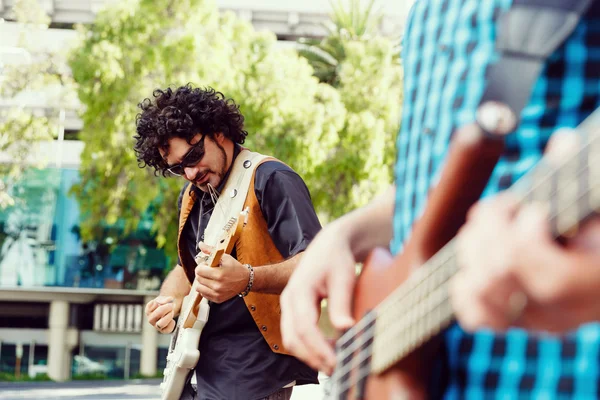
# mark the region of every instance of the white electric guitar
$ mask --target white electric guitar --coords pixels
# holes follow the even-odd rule
[[[179,318],[171,339],[163,381],[160,386],[162,391],[161,400],[179,400],[189,373],[197,365],[200,355],[198,347],[202,331],[208,319],[210,308],[208,301],[200,296],[197,290],[197,280],[194,281],[189,294],[184,298]],[[248,216],[247,208],[236,218],[231,218],[224,227],[221,237],[217,242],[211,254],[207,255],[201,252],[196,255],[195,259],[196,263],[204,263],[212,267],[218,267],[222,255],[231,252],[242,231],[247,222]]]

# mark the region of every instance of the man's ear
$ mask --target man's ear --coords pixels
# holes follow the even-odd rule
[[[221,145],[222,145],[225,139],[225,137],[223,133],[221,132],[214,134],[213,140],[217,142]]]
[[[158,148],[159,153],[160,155],[163,159],[165,163],[167,163],[168,151],[168,149],[160,148]]]

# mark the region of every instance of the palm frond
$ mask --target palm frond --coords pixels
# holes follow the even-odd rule
[[[307,59],[313,68],[315,76],[321,81],[334,85],[337,81],[338,67],[346,57],[346,45],[348,41],[366,40],[377,34],[383,15],[380,11],[375,11],[375,0],[369,0],[365,7],[362,6],[362,0],[351,0],[347,7],[342,0],[330,0],[332,12],[329,20],[322,24],[328,32],[327,36],[321,40],[309,39],[298,40],[299,54]]]

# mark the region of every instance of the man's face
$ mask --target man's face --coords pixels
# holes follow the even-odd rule
[[[159,149],[161,155],[168,165],[175,171],[203,191],[208,191],[208,183],[214,188],[218,187],[227,171],[227,165],[226,154],[221,143],[224,139],[222,135],[216,135],[214,140],[208,136],[204,136],[197,134],[192,140],[190,146],[185,139],[175,137],[168,140],[169,145],[168,152],[163,149]]]

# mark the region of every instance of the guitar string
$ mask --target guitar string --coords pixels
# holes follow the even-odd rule
[[[576,202],[568,205],[557,211],[556,215],[550,217],[555,219],[557,215],[580,201],[583,196],[587,196],[589,194],[591,187],[583,193],[577,196]],[[391,334],[389,330],[383,332],[384,337],[380,337],[381,341],[386,336],[391,336],[395,337],[406,332],[406,321],[404,325],[396,325],[397,328],[399,326],[403,328],[397,333],[398,329],[394,329],[393,335]],[[421,304],[416,304],[415,308],[423,303],[427,302],[431,302],[431,298],[432,294],[438,290],[442,286],[448,281],[444,280],[433,289],[431,289],[431,294],[427,295],[421,302]],[[342,362],[343,365],[344,359],[348,357],[355,349],[356,351],[356,346],[352,346],[344,350],[338,357]],[[418,316],[414,322],[417,324],[423,320],[423,318],[428,317],[432,310],[429,310],[429,312]],[[435,267],[437,268],[447,266],[448,261],[452,261],[451,257]],[[347,368],[341,370],[336,374],[339,376],[344,376],[348,373]],[[589,168],[586,165],[578,171],[577,175],[580,176],[582,171],[587,173]],[[447,293],[444,298],[437,302],[438,304],[432,308],[435,309],[439,307],[439,303],[443,301],[448,298]],[[405,303],[404,307],[394,307],[398,310],[403,312],[406,307],[407,308]],[[374,329],[370,329],[367,331],[363,331],[363,334],[371,334]],[[570,162],[573,160],[569,160],[566,162]],[[400,314],[400,312],[396,312],[396,314]],[[422,282],[417,283],[422,285]],[[535,188],[531,191],[534,192]],[[413,301],[414,304],[414,298]]]
[[[414,271],[403,284],[394,291],[394,296],[403,295],[408,295],[414,286],[417,286],[429,271],[427,270],[430,260]],[[350,344],[370,321],[362,318],[358,323],[348,330],[340,337],[336,343],[337,347],[346,348],[349,342]],[[384,303],[376,307],[376,310],[380,308]],[[374,315],[373,313],[368,315]]]
[[[436,278],[436,273],[447,261],[449,257],[444,257],[445,259],[443,263],[431,265],[435,258],[436,261],[448,252],[443,253],[440,251],[425,264],[415,271],[425,275],[425,279],[410,282],[414,284],[407,289],[411,293],[423,285],[424,283]],[[344,362],[346,358],[352,355],[353,351],[350,351],[351,347],[349,346],[337,357],[343,368],[335,370],[331,378],[333,380],[339,380],[340,376],[344,376],[356,368],[354,366],[349,364],[349,362]],[[375,323],[367,330],[362,331],[362,335],[355,336],[355,338],[359,337],[363,335],[367,335],[367,340],[356,341],[356,343],[364,343],[370,340],[374,337],[374,332],[377,327]],[[400,311],[406,309],[408,306],[401,301],[406,299],[406,297],[398,299],[393,299],[393,305],[390,300],[390,305],[395,306],[400,302],[400,306],[396,309]],[[374,344],[372,341],[369,346],[360,351],[368,353]],[[408,305],[413,305],[415,298],[410,296],[407,300],[411,301]],[[353,350],[358,350],[356,345],[352,346]],[[361,360],[365,361],[366,357],[361,357]],[[429,269],[432,271],[425,271],[425,269]],[[342,383],[343,383],[348,379],[344,379]],[[377,316],[381,315],[377,312]],[[442,285],[439,283],[438,287]],[[373,312],[372,316],[375,317]],[[369,353],[367,357],[371,355]],[[350,361],[354,361],[352,358]]]
[[[347,362],[342,370],[336,370],[331,378],[334,382],[334,387],[338,393],[344,393],[370,374],[371,370],[359,365],[372,355],[371,351],[375,344],[374,337],[375,325],[363,333],[367,336],[367,340],[363,339],[363,343],[371,341],[369,345],[360,350],[359,354],[350,359],[354,363]],[[578,204],[579,200],[591,192],[587,189],[585,192],[578,195],[574,201],[568,205],[571,206]],[[429,313],[420,316],[413,326],[416,325],[431,314],[431,310]],[[444,291],[444,297],[440,303],[442,304],[450,299],[448,291]],[[397,337],[398,341],[403,342],[402,334],[405,330],[399,334],[391,335]],[[448,281],[445,281],[436,287],[436,290],[446,285]],[[403,345],[404,349],[400,353],[410,350],[411,346]],[[551,220],[555,218],[561,213],[559,211],[550,217]],[[354,375],[350,374],[358,369],[358,374]],[[440,268],[447,266],[447,263],[440,265]],[[404,308],[403,305],[397,305],[399,309]],[[424,340],[432,336],[423,337]],[[449,314],[452,315],[454,313],[450,310]],[[357,362],[359,364],[358,368],[356,366]],[[453,240],[447,244],[453,243]],[[350,353],[345,356],[348,357]]]
[[[384,337],[397,337],[403,343],[402,336],[406,333],[406,329],[419,324],[425,319],[430,316],[432,311],[440,307],[446,301],[450,299],[448,291],[442,291],[443,296],[431,310],[424,314],[419,315],[412,326],[400,325],[399,323],[396,327],[401,326],[402,328],[399,333],[396,328],[392,334],[389,330],[382,332],[381,340],[385,340]],[[349,379],[353,379],[357,381],[367,376],[370,372],[356,376],[349,376],[348,374],[356,369],[356,367],[348,363],[342,370],[336,370],[332,379],[337,375],[338,380],[348,375],[347,379],[342,380],[342,392],[353,386],[353,384],[347,385],[346,383]],[[575,205],[578,205],[583,198],[590,194],[594,186],[592,186],[575,196],[574,200],[569,203],[549,216],[550,221],[556,218],[566,210],[571,208]],[[351,360],[356,364],[356,357],[358,357],[358,364],[371,356],[370,350],[375,346],[374,340],[370,345],[363,348],[357,356]],[[447,285],[448,280],[444,280],[433,288],[426,298],[420,302],[423,303],[430,299],[431,295],[439,289]],[[367,339],[362,341],[363,343],[374,338],[375,325],[362,333],[367,335]],[[454,255],[451,255],[448,259],[434,268],[441,269],[448,266],[450,262],[455,262]],[[587,165],[578,171],[577,176],[580,177],[584,173],[589,172]],[[412,345],[404,345],[404,349],[398,352],[403,353],[413,347]],[[353,353],[348,354],[341,353],[338,358],[345,359]],[[403,308],[402,306],[395,308],[398,310],[402,310],[406,308],[406,303]],[[454,240],[447,244],[452,245]],[[363,368],[359,365],[359,369]]]
[[[349,373],[357,369],[354,365],[350,365],[349,362],[345,364],[351,366],[349,367],[345,366],[343,370],[336,370],[330,379],[337,381],[346,376],[349,378],[341,380],[338,384],[341,384],[341,391],[342,393],[356,384],[348,381],[351,379],[357,382],[369,375],[371,371],[364,372],[357,375],[349,375]],[[370,352],[376,342],[372,341],[371,343],[359,352],[358,357],[360,363],[372,355]],[[375,325],[363,333],[368,335],[367,339],[363,341],[363,343],[374,338]],[[578,203],[581,198],[589,194],[591,192],[588,190],[578,195],[575,201],[571,202],[568,206],[572,206]],[[431,314],[429,313],[419,317],[419,320],[414,322],[417,324]],[[444,299],[442,299],[441,304],[450,298],[446,290]],[[438,289],[447,284],[447,280],[435,288]],[[551,216],[550,218],[556,218],[561,212],[557,212],[556,214]],[[403,346],[405,347],[404,351],[409,350],[411,346]],[[359,371],[364,368],[359,365]],[[355,361],[357,357],[355,357],[350,361]],[[441,267],[447,266],[447,264],[442,264]],[[348,357],[350,353],[345,356]],[[398,336],[397,334],[392,336]]]
[[[375,329],[375,325],[373,325],[365,331],[363,326],[367,326],[376,319],[379,313],[373,313],[375,312],[369,314],[365,317],[359,321],[361,329],[354,338],[358,338],[362,335]],[[361,344],[361,340],[351,340],[349,346],[342,349],[339,353],[337,358],[340,360],[343,360],[350,355],[356,351]],[[410,282],[415,286],[406,285],[409,287],[409,290],[414,290],[413,289],[427,281],[427,278],[420,280],[414,280]],[[425,273],[431,271],[425,271],[426,268],[431,268],[431,266],[425,266],[425,265],[415,271],[415,274],[425,275]],[[434,270],[427,275],[435,274],[435,270]],[[354,326],[359,326],[358,324]]]
[[[574,157],[563,161],[557,167],[547,166],[554,169],[545,174],[542,180],[534,182],[534,187],[530,188],[529,192],[523,196],[519,196],[524,199],[540,187],[546,184],[548,180],[553,178],[554,173],[558,171],[563,165],[573,160]],[[348,342],[354,339],[354,335],[360,330],[353,327],[348,330],[338,339],[336,344],[342,347],[346,346]],[[420,267],[415,270],[408,279],[411,279],[420,273],[424,274],[423,267],[427,267],[428,265],[439,252],[427,261]],[[530,178],[533,173],[539,172],[539,168],[535,168],[531,173],[527,174],[517,181],[513,186],[514,187],[520,186],[522,181]],[[595,137],[581,146],[581,151],[593,144],[593,143],[599,137]],[[391,294],[396,296],[400,291],[405,292],[407,288],[406,285],[401,285],[396,291]],[[540,162],[542,163],[542,168],[548,164],[543,158]],[[440,252],[444,249],[443,247]]]
[[[359,343],[359,346],[353,346],[353,351],[349,351],[350,347],[343,350],[345,351],[338,356],[339,359],[343,360],[350,356],[362,344],[374,338],[374,331],[377,329],[375,324],[368,329],[363,331],[362,335],[357,336],[367,335],[366,339],[356,341],[352,343]],[[347,363],[340,369],[336,370],[332,376],[332,380],[337,374],[337,378],[344,376],[356,368],[349,363]],[[375,344],[373,341],[371,344],[363,348],[359,354],[361,362],[371,355],[370,350]],[[432,292],[443,286],[444,281],[433,289]],[[427,316],[427,314],[418,317],[415,323],[418,323],[422,318]],[[406,304],[400,304],[399,310],[403,310],[406,308]],[[441,269],[446,263],[435,266],[436,269]],[[361,353],[369,353],[365,356],[360,356]],[[426,297],[425,301],[430,297]],[[351,361],[355,361],[353,358]]]
[[[549,171],[541,171],[545,173],[544,179],[535,183],[528,193],[522,196],[522,201],[534,193],[536,189],[538,189],[550,179],[554,179],[564,166],[577,160],[576,156],[589,147],[597,141],[598,137],[594,136],[583,144],[578,151],[573,155],[564,159]],[[582,198],[590,193],[592,188],[588,187],[584,192],[577,195],[575,201],[571,202],[567,206],[557,210],[549,217],[550,221],[556,218],[567,209],[578,203]],[[375,324],[370,329],[359,332],[346,340],[342,346],[355,339],[365,334],[368,335],[367,341],[373,339],[374,336]],[[370,345],[364,348],[359,354],[359,358],[363,361],[372,354],[369,353],[373,346],[374,342],[373,340]],[[342,366],[350,363],[346,363],[343,361],[353,353],[353,351],[349,351],[350,347],[349,346],[347,351],[345,348],[337,357],[341,362]],[[336,375],[338,380],[341,376],[345,376],[357,368],[351,366],[349,370],[346,366],[338,373],[334,372],[332,378],[333,380]],[[589,162],[582,167],[580,167],[576,175],[580,177],[582,173],[589,172]],[[539,172],[539,168],[536,167],[531,173],[525,175],[522,179],[530,179],[533,173]],[[449,259],[445,262],[434,266],[434,270],[438,270],[447,265],[447,261],[453,261]],[[358,378],[355,376],[351,377],[358,381],[366,376],[370,373],[370,372],[365,373],[367,374],[359,374]],[[414,291],[414,289],[423,282],[418,282],[411,288],[405,292],[410,293]],[[447,280],[435,287],[432,292],[447,284]],[[346,387],[345,386],[347,379],[340,382],[345,385],[341,387],[346,390],[353,385]],[[407,296],[403,296],[404,298],[395,299],[394,303],[401,302]],[[455,241],[451,240],[448,244],[441,249],[440,252]],[[556,190],[551,193],[551,197],[555,195],[560,191]],[[422,319],[430,315],[429,314],[421,315],[419,319]],[[446,291],[444,301],[450,298]],[[431,295],[427,294],[425,300],[429,299]],[[404,309],[404,307],[400,307],[396,304],[397,309]],[[357,350],[356,346],[352,346],[355,352]],[[363,357],[362,353],[367,353],[367,355]],[[432,275],[428,274],[426,279]],[[425,265],[417,270],[422,269]],[[517,186],[518,182],[513,187]],[[363,340],[362,343],[367,342]]]

